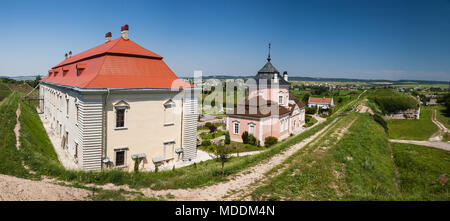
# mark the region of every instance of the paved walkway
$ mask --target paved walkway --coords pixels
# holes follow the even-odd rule
[[[424,146],[432,147],[445,150],[450,151],[450,143],[446,142],[430,141],[424,141],[406,140],[401,140],[389,139],[390,142],[401,143],[412,144]]]

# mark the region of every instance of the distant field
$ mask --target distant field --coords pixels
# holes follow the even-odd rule
[[[387,120],[389,131],[389,137],[392,139],[420,140],[428,140],[432,134],[438,131],[438,127],[433,123],[431,119],[432,115],[432,107],[428,107],[422,106],[421,108],[420,119],[416,120]]]
[[[416,87],[423,88],[428,88],[432,87],[436,88],[447,89],[449,88],[449,85],[447,84],[394,84],[391,86],[396,87],[408,87],[412,88]]]

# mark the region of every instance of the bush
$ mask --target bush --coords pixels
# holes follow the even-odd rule
[[[212,143],[208,140],[203,140],[201,144],[201,146],[210,146],[211,144]]]
[[[249,134],[248,137],[248,143],[252,145],[257,145],[257,139],[251,134]]]
[[[247,131],[245,131],[242,135],[242,140],[244,144],[248,144],[249,140],[249,135]]]
[[[211,122],[207,122],[207,124],[206,122],[204,126],[208,128],[209,128],[213,125],[212,124]]]
[[[269,147],[277,143],[278,141],[279,140],[275,137],[271,136],[267,137],[265,139],[265,147]]]
[[[210,133],[214,133],[217,129],[218,128],[214,125],[211,125],[208,127],[210,131]]]

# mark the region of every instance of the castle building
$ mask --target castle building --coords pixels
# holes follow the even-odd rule
[[[272,65],[270,55],[270,43],[269,45],[269,53],[266,64],[259,70],[253,81],[248,81],[248,99],[242,104],[240,104],[229,113],[227,113],[226,126],[232,141],[242,142],[242,135],[245,131],[251,134],[263,145],[266,137],[272,136],[281,140],[286,138],[291,134],[297,134],[301,132],[305,121],[305,105],[300,101],[294,97],[289,95],[289,88],[288,75],[285,70],[282,77],[277,69]]]
[[[161,56],[141,46],[129,39],[128,34],[129,28],[126,24],[121,30],[121,37],[111,41],[111,32],[107,33],[103,44],[73,56],[66,54],[66,59],[49,70],[47,76],[41,80],[39,92],[44,101],[40,108],[46,120],[50,122],[51,136],[56,136],[60,142],[55,148],[63,148],[80,170],[100,170],[106,168],[122,168],[132,171],[136,164],[140,169],[152,169],[156,165],[182,160],[188,161],[196,158],[197,98],[190,94],[196,87],[179,79],[166,64]]]

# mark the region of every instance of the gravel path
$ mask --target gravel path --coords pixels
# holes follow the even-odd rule
[[[436,115],[437,114],[436,111],[438,110],[434,109],[433,108],[432,122],[436,125],[437,125],[439,129],[440,130],[435,133],[429,138],[429,141],[442,141],[444,133],[450,133],[450,130],[445,127],[442,123],[437,120]]]
[[[424,146],[432,147],[445,150],[450,151],[450,143],[446,142],[428,141],[424,141],[406,140],[401,140],[389,139],[390,142],[401,143],[412,144]]]
[[[0,174],[0,201],[64,201],[83,200],[87,200],[91,191],[72,187],[67,187],[42,181],[34,181]]]

